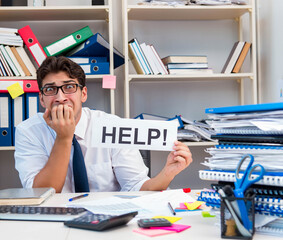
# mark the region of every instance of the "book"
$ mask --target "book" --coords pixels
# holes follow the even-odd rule
[[[169,63],[207,63],[207,56],[203,55],[169,55],[169,56],[162,58],[162,61],[165,65]]]
[[[25,64],[32,76],[36,76],[36,69],[29,57],[24,48],[22,47],[16,47],[17,52],[18,52]]]
[[[141,62],[141,60],[137,54],[137,52],[135,51],[132,43],[128,43],[128,45],[129,57],[135,69],[138,74],[144,74],[146,73],[144,68]]]
[[[12,61],[16,68],[20,76],[24,77],[25,75],[25,74],[17,59],[12,51],[10,46],[5,46],[5,48]]]
[[[187,68],[192,69],[190,68],[196,69],[194,68],[199,69],[204,69],[208,68],[208,63],[169,63],[166,65],[170,72],[170,69],[189,69]]]
[[[23,60],[18,52],[14,46],[13,47],[12,45],[11,50],[13,53],[18,62],[22,69],[26,77],[27,76],[31,76],[31,74]]]
[[[156,65],[152,56],[152,52],[150,47],[144,43],[141,43],[140,46],[148,62],[153,73],[154,74],[158,74],[160,73]]]
[[[156,61],[155,59],[155,61],[159,63],[159,68],[163,75],[164,74],[169,74],[167,69],[161,59],[158,53],[155,48],[151,43],[150,46],[155,56]]]
[[[234,73],[238,73],[240,70],[246,57],[249,50],[251,46],[251,43],[247,42],[245,42],[245,44],[237,61],[232,71]]]
[[[11,189],[6,189],[0,190],[0,205],[38,205],[40,204],[55,193],[55,189],[53,188],[9,188]]]
[[[245,42],[241,41],[239,41],[234,44],[232,49],[227,59],[221,72],[222,73],[228,74],[231,73],[235,65],[242,50],[244,46]]]
[[[213,70],[210,68],[188,68],[180,69],[174,68],[176,69],[169,69],[169,73],[172,74],[199,74],[197,75],[202,74],[213,74]]]

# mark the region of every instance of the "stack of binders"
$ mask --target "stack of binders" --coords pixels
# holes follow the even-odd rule
[[[39,110],[39,98],[38,91],[39,93],[38,85],[36,80],[0,80],[0,132],[1,130],[0,139],[0,146],[13,146],[15,142],[15,130],[18,124],[36,114]],[[6,88],[18,82],[25,93],[13,99],[12,99]]]
[[[235,170],[242,156],[248,153],[254,156],[254,164],[260,164],[264,167],[266,172],[263,178],[250,188],[256,193],[256,220],[260,215],[276,216],[265,223],[279,220],[282,222],[283,212],[283,144],[283,102],[277,103],[271,103],[215,108],[209,108],[205,110],[209,118],[208,123],[217,133],[211,137],[218,140],[219,144],[212,148],[206,150],[211,156],[207,158],[203,165],[207,166],[210,170],[199,170],[199,177],[204,180],[218,181],[218,187],[222,187],[226,184],[235,182]],[[257,177],[256,173],[251,175],[251,179]],[[260,190],[258,184],[266,187]],[[266,227],[260,228],[256,229],[261,232]],[[282,223],[279,228],[282,233],[283,230]]]

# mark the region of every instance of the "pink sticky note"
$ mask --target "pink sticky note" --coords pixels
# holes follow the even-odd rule
[[[174,233],[174,231],[171,231],[159,229],[152,229],[136,228],[138,229],[134,229],[133,231],[144,235],[152,237],[156,236],[160,236],[162,235]]]
[[[116,87],[116,76],[109,75],[105,75],[104,77],[103,75],[102,84],[102,88],[111,89],[115,89]]]
[[[179,209],[188,209],[186,205],[184,203],[180,203],[180,205]]]
[[[166,230],[176,232],[180,232],[185,230],[191,227],[192,226],[187,225],[177,224],[172,224],[171,226],[165,227],[150,227],[150,229],[154,229],[155,230],[159,229],[162,230]]]

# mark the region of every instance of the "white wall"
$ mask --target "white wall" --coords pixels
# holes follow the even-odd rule
[[[224,21],[138,21],[129,23],[129,38],[136,37],[139,41],[154,44],[161,57],[173,54],[203,54],[208,56],[209,65],[216,72],[220,72],[237,37],[237,23],[228,19]],[[208,107],[214,107],[240,104],[237,81],[199,81],[181,82],[175,80],[171,82],[145,83],[131,83],[130,88],[131,118],[143,112],[151,113],[170,117],[179,114],[191,120],[207,118],[203,110]],[[20,28],[29,24],[44,47],[79,28],[89,25],[94,33],[99,32],[107,37],[107,24],[103,22],[90,23],[86,22],[70,21],[66,22],[1,22],[0,27],[13,27]],[[209,182],[201,181],[198,177],[198,169],[205,169],[200,164],[207,155],[202,147],[191,147],[194,159],[193,164],[187,169],[175,178],[170,187],[174,188],[183,187],[201,187],[208,186]],[[86,106],[97,109],[101,109],[110,112],[109,103],[109,91],[101,89],[101,83],[88,83],[88,99]],[[121,11],[122,0],[114,0],[114,44],[119,51],[123,51]],[[123,116],[124,66],[114,70],[117,77],[117,87],[115,95],[117,115]],[[8,179],[11,184],[18,186],[19,182],[13,169],[12,152],[1,152],[1,165],[8,161],[12,173],[12,177],[1,167],[0,174]],[[152,156],[152,176],[156,175],[164,166],[168,152],[153,151]],[[250,89],[247,89],[247,103],[252,102],[249,97]],[[4,185],[0,178],[0,188]],[[246,84],[249,88],[249,79]]]

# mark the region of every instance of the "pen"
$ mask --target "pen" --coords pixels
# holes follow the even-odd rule
[[[169,203],[171,202],[168,202],[168,206],[173,215],[176,215],[176,213],[173,208],[171,204]]]
[[[81,198],[87,197],[89,194],[84,194],[77,196],[69,199],[69,201],[73,201]]]

